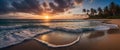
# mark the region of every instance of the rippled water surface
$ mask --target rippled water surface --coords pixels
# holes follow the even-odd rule
[[[0,48],[6,47],[9,46],[23,42],[24,40],[31,39],[35,39],[40,42],[47,44],[49,46],[54,47],[58,47],[69,46],[74,44],[80,40],[80,38],[84,37],[88,37],[87,36],[91,34],[89,33],[85,33],[84,35],[84,30],[85,32],[90,31],[96,27],[100,25],[102,25],[104,24],[100,22],[102,21],[91,21],[85,20],[87,21],[83,20],[85,21],[81,20],[77,20],[77,21],[72,20],[72,21],[67,22],[69,21],[60,22],[62,21],[56,22],[34,22],[36,21],[32,22],[34,21],[30,22],[19,22],[21,21],[17,22],[12,22],[14,21],[10,22],[1,22],[0,25]],[[89,29],[90,28],[92,29]]]

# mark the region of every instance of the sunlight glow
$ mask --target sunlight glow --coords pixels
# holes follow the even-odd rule
[[[45,16],[45,19],[49,19],[49,16]]]
[[[49,22],[50,20],[50,16],[46,15],[44,17],[44,22]]]

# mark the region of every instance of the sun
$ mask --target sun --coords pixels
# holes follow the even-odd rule
[[[51,17],[47,16],[43,16],[46,18],[44,19],[49,19]]]
[[[45,17],[44,15],[44,22],[49,22],[50,20],[50,16],[46,15]]]

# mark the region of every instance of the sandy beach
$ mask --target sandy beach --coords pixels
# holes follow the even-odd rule
[[[80,41],[71,46],[65,47],[61,47],[57,48],[49,47],[48,46],[33,39],[31,40],[29,40],[19,44],[5,48],[1,49],[0,50],[120,50],[120,46],[119,48],[120,44],[120,33],[119,29],[115,29],[113,30],[109,30],[107,35],[104,35],[103,32],[96,32],[98,31],[94,32],[91,32],[92,34],[86,38],[81,39]],[[120,26],[120,19],[99,19],[102,20],[108,20],[107,24],[108,23],[116,24]],[[94,20],[93,18],[92,20]]]

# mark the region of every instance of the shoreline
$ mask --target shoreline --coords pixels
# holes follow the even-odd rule
[[[33,39],[26,41],[25,41],[22,43],[15,45],[5,48],[2,49],[5,50],[79,50],[77,49],[82,50],[114,50],[118,49],[119,50],[120,48],[119,49],[120,43],[119,45],[120,39],[119,40],[120,36],[120,32],[114,33],[114,32],[111,34],[108,33],[108,34],[105,39],[107,40],[102,39],[96,40],[96,38],[88,39],[83,39],[75,44],[71,46],[63,47],[55,48],[49,47],[46,45]],[[119,24],[120,19],[88,19],[91,20],[104,20],[108,22],[106,23],[109,23],[116,24],[120,26],[120,22]],[[97,31],[96,33],[98,33]]]

